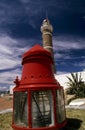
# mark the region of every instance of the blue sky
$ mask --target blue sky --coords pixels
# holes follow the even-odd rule
[[[54,29],[53,36],[53,44],[55,61],[57,69],[57,73],[59,74],[63,73],[76,72],[81,71],[85,69],[85,0],[33,0],[0,0],[0,90],[5,89],[11,85],[12,85],[14,80],[16,76],[21,76],[22,67],[21,62],[22,58],[22,54],[29,49],[34,45],[37,43],[41,45],[42,45],[42,36],[40,31],[40,27],[42,23],[43,19],[46,19],[46,13]]]

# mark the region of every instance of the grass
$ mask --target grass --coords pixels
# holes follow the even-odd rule
[[[11,126],[12,120],[12,113],[7,113],[5,114],[0,114],[0,130],[12,130]]]
[[[67,121],[67,125],[62,129],[65,130],[85,130],[85,110],[71,109],[67,109],[66,111]],[[12,113],[7,113],[5,114],[0,114],[0,130],[12,130],[11,126],[12,120]]]
[[[67,109],[66,112],[67,121],[67,125],[65,126],[65,130],[85,130],[85,110],[73,109]]]

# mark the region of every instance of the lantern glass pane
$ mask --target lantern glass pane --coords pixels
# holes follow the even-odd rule
[[[28,92],[14,92],[14,124],[15,124],[21,127],[28,127]]]
[[[65,108],[64,104],[65,106],[64,101],[64,94],[63,89],[58,89],[56,92],[56,107],[57,121],[58,123],[62,123],[65,119]]]
[[[33,91],[32,94],[32,127],[35,128],[41,127],[52,126],[54,125],[54,117],[53,113],[54,113],[53,109],[53,105],[52,92],[49,90],[45,90],[47,91]]]

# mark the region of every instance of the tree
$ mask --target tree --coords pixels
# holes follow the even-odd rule
[[[66,93],[71,95],[74,94],[76,98],[77,97],[85,97],[85,83],[82,81],[81,74],[79,76],[78,73],[74,73],[76,74],[71,73],[71,78],[67,76],[67,77],[69,81],[67,83],[68,89],[67,87]]]

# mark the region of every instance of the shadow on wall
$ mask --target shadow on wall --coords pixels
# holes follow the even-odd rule
[[[81,126],[82,120],[74,118],[67,118],[67,125],[63,128],[59,130],[78,130]]]

